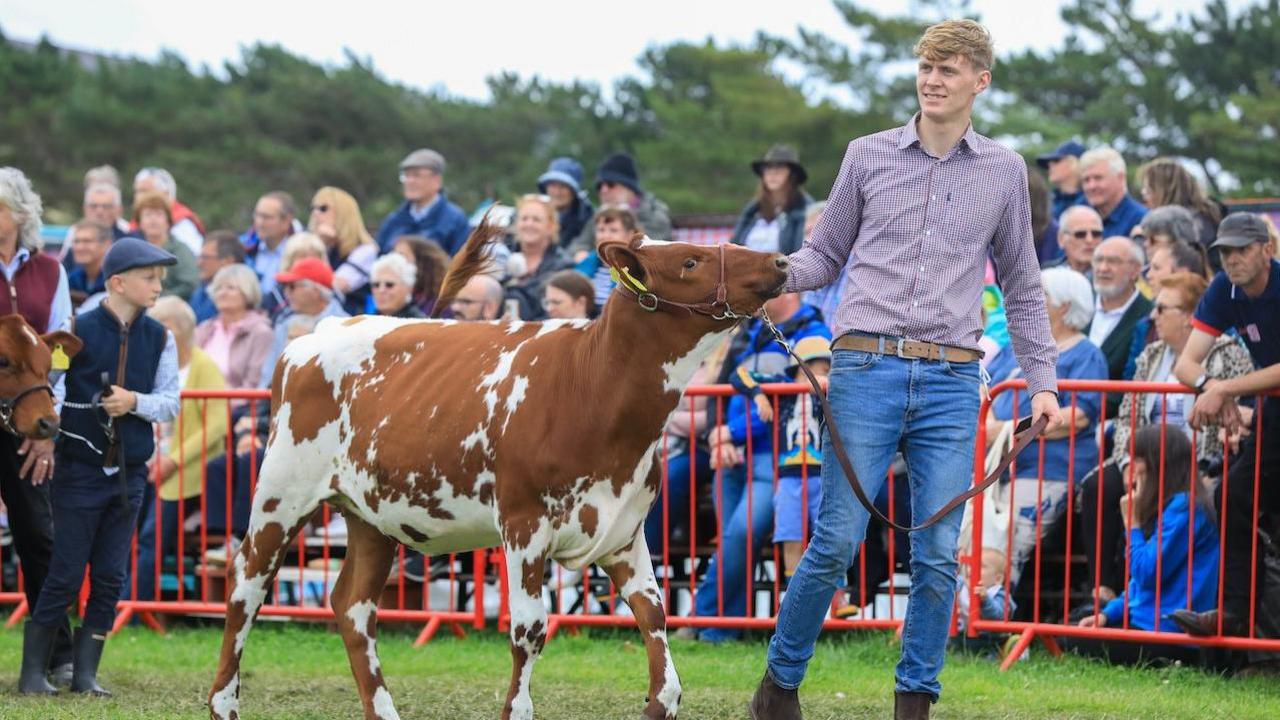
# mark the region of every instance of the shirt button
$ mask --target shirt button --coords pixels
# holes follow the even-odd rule
[[[931,200],[936,200],[937,198],[936,194],[931,194]]]
[[[920,266],[919,270],[921,273],[925,272],[925,268],[924,266]]]
[[[926,230],[926,236],[931,235],[931,230]]]
[[[918,307],[919,303],[918,301],[913,301],[913,307]]]

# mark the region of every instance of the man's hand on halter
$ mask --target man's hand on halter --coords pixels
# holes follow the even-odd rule
[[[1044,431],[1047,434],[1062,427],[1065,421],[1058,403],[1058,398],[1055,393],[1048,391],[1042,391],[1033,396],[1031,406],[1031,419],[1033,424],[1042,416],[1047,417],[1049,421]]]

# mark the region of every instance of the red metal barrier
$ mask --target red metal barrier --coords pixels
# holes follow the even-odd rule
[[[713,540],[700,543],[695,463],[690,463],[689,504],[677,510],[688,513],[688,543],[675,548],[670,542],[673,512],[671,482],[667,469],[671,453],[666,439],[659,448],[662,473],[662,500],[656,507],[662,518],[661,550],[651,553],[670,627],[719,628],[741,630],[772,630],[783,594],[781,553],[778,543],[762,544],[748,522],[744,545],[727,548],[720,539],[724,537],[724,512],[716,512]],[[555,565],[544,593],[550,597],[549,639],[561,628],[575,629],[581,626],[635,626],[634,621],[609,579],[591,568],[572,576]],[[824,622],[824,630],[899,629],[902,623],[893,574],[895,534],[889,529],[889,577],[886,594],[879,603],[887,609],[880,616],[870,611],[876,606],[876,590],[867,590],[867,566],[863,551],[858,553],[859,597],[849,599],[862,610],[856,619],[836,619],[833,615]],[[745,613],[735,615],[724,612],[725,578],[723,558],[726,551],[745,555]],[[696,398],[706,398],[708,419],[714,418],[717,426],[726,420],[726,399],[736,394],[729,385],[689,386],[679,413],[689,412],[692,426]],[[809,395],[808,383],[765,384],[761,390],[773,400],[772,445],[772,491],[777,492],[779,452],[778,398]],[[700,584],[717,595],[716,613],[709,615],[696,612]],[[716,497],[716,507],[723,507],[725,468],[714,469],[710,492]],[[751,459],[754,442],[749,434],[746,443],[745,483],[749,488],[754,480]],[[801,470],[801,498],[808,498],[809,483],[821,480]],[[808,515],[807,503],[802,503],[801,532],[807,538],[812,520]],[[699,448],[699,433],[693,432],[686,439],[691,457]],[[718,571],[711,578],[705,574],[706,564],[716,555]],[[746,492],[745,509],[749,518],[755,510],[753,494]],[[501,611],[500,628],[508,627],[509,617],[505,603]],[[889,513],[894,512],[893,482],[888,483]],[[506,596],[506,577],[502,575],[502,589]]]
[[[777,544],[764,543],[749,529],[743,547],[725,547],[724,514],[716,511],[712,532],[700,532],[696,465],[691,463],[688,507],[674,508],[667,464],[672,456],[666,439],[660,446],[662,475],[662,537],[653,556],[671,627],[771,630],[783,594],[780,550]],[[117,628],[135,615],[160,631],[157,614],[225,614],[226,573],[205,560],[206,551],[225,541],[226,532],[209,533],[210,520],[222,520],[221,528],[233,528],[234,489],[229,468],[222,487],[223,517],[210,518],[209,475],[201,472],[199,501],[189,512],[202,520],[187,534],[179,521],[172,553],[162,553],[158,534],[152,567],[138,567],[136,538],[131,561],[131,581],[121,605]],[[986,632],[1020,634],[1018,645],[1009,653],[1006,668],[1035,637],[1057,651],[1053,637],[1083,637],[1108,640],[1280,651],[1280,641],[1255,636],[1195,638],[1180,633],[1138,630],[1125,623],[1119,628],[1080,627],[1066,623],[1073,596],[1071,542],[1075,534],[1073,471],[1068,472],[1066,543],[1062,574],[1065,589],[1062,617],[1041,616],[1042,585],[1051,558],[1038,540],[1023,573],[1023,585],[1033,588],[1030,620],[982,619],[972,582],[964,631],[971,636]],[[485,578],[497,579],[501,588],[498,627],[509,627],[504,566],[499,550],[476,551],[466,569],[451,555],[436,583],[415,584],[400,576],[389,582],[378,613],[382,620],[423,624],[418,643],[426,642],[444,624],[460,635],[465,625],[481,629],[486,623]],[[261,614],[307,620],[332,620],[327,594],[337,576],[342,544],[324,533],[298,538]],[[577,577],[554,565],[545,591],[551,602],[549,637],[562,627],[635,625],[607,577],[590,567]],[[860,592],[848,603],[860,609],[853,620],[828,618],[824,625],[827,630],[896,629],[901,627],[900,592],[894,577],[896,535],[889,529],[887,536],[888,582],[882,587],[868,588],[868,557],[860,548],[853,572]],[[1112,393],[1185,393],[1184,386],[1173,384],[1061,380],[1065,409],[1076,408],[1080,392]],[[208,428],[210,400],[229,400],[248,406],[251,417],[266,411],[267,390],[183,392],[183,400],[199,402],[203,433]],[[725,614],[723,558],[726,551],[745,554],[746,610],[739,614]],[[726,418],[726,399],[735,393],[730,386],[692,386],[679,412],[694,415],[695,402],[706,399],[708,419],[721,424]],[[778,397],[808,394],[805,383],[765,385],[777,416]],[[688,513],[688,540],[677,547],[668,542],[675,513]],[[1042,450],[1036,473],[1028,475],[1013,467],[1014,482],[1037,482],[1037,508],[1044,487]],[[718,593],[715,613],[696,612],[699,584]],[[18,604],[8,623],[14,625],[26,610],[21,592],[0,592],[0,604]],[[982,548],[982,495],[974,502],[972,548]],[[990,399],[982,404],[976,436],[978,449],[984,448]],[[723,499],[726,470],[718,468],[712,472],[709,492]],[[774,421],[772,454],[773,490],[777,491],[779,429]],[[141,572],[149,573],[156,589],[149,597],[139,597],[137,582]],[[974,578],[980,574],[980,551],[960,557]],[[1025,391],[1024,381],[1010,381],[994,387],[993,394]],[[890,516],[898,505],[892,480],[886,485]],[[457,603],[467,584],[474,594],[469,610]],[[256,483],[257,462],[250,460],[247,469],[249,492]],[[693,455],[699,448],[699,432],[690,432],[687,452]],[[802,498],[808,498],[808,484],[819,479],[802,472]],[[332,511],[326,506],[318,514],[319,527],[326,528]],[[710,578],[705,567],[714,554],[720,571]],[[230,432],[222,445],[223,454],[234,454]],[[981,478],[983,453],[978,451],[975,472]],[[179,559],[171,569],[164,564],[165,554]],[[745,485],[751,486],[753,470],[748,461]],[[1255,432],[1261,434],[1261,413],[1255,414]],[[1099,442],[1076,435],[1069,443]],[[812,521],[803,510],[803,535]],[[163,506],[157,497],[151,509],[159,514]],[[1100,513],[1101,492],[1097,506],[1082,511]],[[201,466],[207,468],[207,450],[202,450]],[[746,514],[755,509],[748,492]],[[188,480],[181,471],[177,482],[183,487]],[[226,405],[228,428],[233,409]],[[1253,554],[1259,552],[1255,532]],[[184,427],[173,430],[182,438]]]
[[[1033,640],[1040,637],[1053,653],[1059,652],[1055,637],[1082,638],[1105,641],[1276,651],[1280,651],[1280,638],[1258,638],[1255,625],[1258,587],[1255,562],[1250,579],[1250,614],[1246,636],[1223,635],[1220,622],[1216,636],[1198,637],[1159,628],[1165,612],[1191,605],[1195,529],[1196,493],[1214,492],[1204,486],[1195,462],[1198,434],[1191,432],[1192,471],[1195,475],[1188,484],[1190,522],[1187,535],[1187,598],[1162,597],[1164,548],[1161,543],[1165,503],[1164,432],[1184,432],[1178,425],[1169,426],[1167,396],[1191,394],[1187,387],[1177,383],[1059,380],[1064,410],[1075,410],[1081,393],[1097,393],[1104,408],[1108,393],[1139,393],[1159,396],[1159,425],[1162,429],[1156,523],[1155,626],[1151,631],[1130,626],[1129,595],[1123,597],[1123,620],[1120,627],[1084,627],[1070,621],[1073,588],[1071,578],[1074,532],[1074,468],[1068,468],[1063,581],[1062,618],[1041,618],[1044,551],[1039,502],[1036,507],[1036,545],[1021,581],[1032,579],[1032,618],[1015,622],[1006,610],[1004,618],[982,618],[975,583],[971,583],[966,633],[971,637],[986,632],[1019,634],[1018,642],[1005,659],[1002,669],[1009,667]],[[1268,440],[1263,437],[1262,411],[1255,412],[1252,430],[1256,438],[1251,559],[1256,560],[1259,552],[1257,489],[1260,481],[1260,451]],[[970,577],[980,577],[985,496],[979,495],[973,505],[972,552],[960,559],[967,564]],[[990,399],[983,402],[979,416],[977,448],[984,449],[987,441],[986,421],[997,396],[1012,392],[1017,406],[1017,394],[1026,390],[1025,380],[1012,380],[993,387]],[[1226,525],[1225,502],[1215,516],[1219,547],[1216,609],[1222,610]],[[1010,483],[1036,482],[1038,499],[1044,491],[1044,441],[1040,444],[1038,472],[1030,475],[1018,472],[1016,465],[1010,470]],[[1099,445],[1097,474],[1100,484],[1107,456],[1102,435],[1087,437],[1069,435],[1071,461],[1076,455],[1076,443],[1091,442]],[[1100,553],[1104,493],[1099,489],[1095,506],[1079,508],[1081,512],[1094,514],[1099,525],[1093,542]],[[1082,601],[1092,600],[1094,614],[1101,612],[1102,602],[1098,597],[1100,570],[1096,570]],[[1113,422],[1129,424],[1131,441],[1139,424],[1138,403],[1133,401],[1130,416],[1115,418]],[[1122,594],[1129,585],[1131,555],[1125,547],[1124,586],[1115,590]],[[1231,454],[1223,451],[1222,492],[1225,497]],[[980,451],[975,469],[976,480],[984,475]],[[1104,559],[1096,554],[1092,559],[1099,569]],[[1132,463],[1126,480],[1132,484]],[[1006,595],[1011,590],[1006,572]],[[1010,490],[1011,516],[1014,495]]]

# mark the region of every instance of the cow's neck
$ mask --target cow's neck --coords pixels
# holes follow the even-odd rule
[[[660,311],[651,313],[643,310],[628,297],[615,292],[600,320],[592,325],[585,339],[589,348],[579,356],[591,364],[594,372],[583,373],[602,386],[590,389],[611,396],[623,395],[636,399],[630,405],[633,411],[650,410],[664,421],[677,404],[680,396],[700,364],[715,348],[733,326],[725,322],[713,321],[704,316]]]

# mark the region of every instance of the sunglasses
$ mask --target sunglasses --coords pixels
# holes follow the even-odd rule
[[[1100,239],[1104,236],[1102,230],[1078,230],[1071,233],[1074,238],[1078,240],[1082,240],[1088,237],[1092,237]]]
[[[319,212],[323,213],[328,211],[330,207],[328,204],[320,204],[316,205],[311,205],[311,212]]]
[[[400,283],[392,281],[375,281],[370,283],[371,288],[375,290],[390,289],[398,286]]]
[[[1154,307],[1156,315],[1162,315],[1166,311],[1186,312],[1181,308],[1174,305],[1166,305],[1157,303]]]

